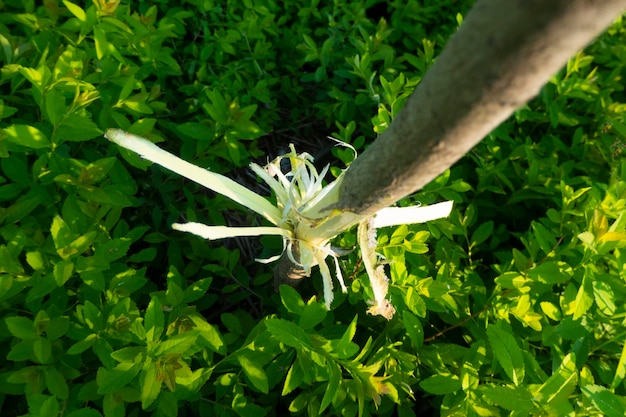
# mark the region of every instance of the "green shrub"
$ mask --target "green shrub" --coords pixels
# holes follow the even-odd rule
[[[626,132],[624,88],[626,34],[621,20],[553,77],[538,97],[493,132],[467,156],[402,205],[454,199],[456,206],[450,219],[379,231],[379,250],[389,260],[390,294],[398,312],[391,321],[365,314],[369,288],[361,261],[354,252],[340,259],[349,284],[348,295],[337,293],[331,312],[320,302],[321,284],[315,274],[299,291],[283,286],[274,294],[271,269],[254,263],[253,258],[277,254],[281,243],[269,238],[231,242],[208,242],[170,230],[169,225],[181,218],[215,224],[251,224],[259,220],[237,206],[108,143],[101,135],[106,128],[118,127],[149,138],[183,158],[258,188],[243,168],[252,160],[262,162],[283,152],[291,141],[332,161],[336,175],[354,156],[323,141],[330,134],[361,150],[389,125],[468,9],[472,1],[343,2],[213,1],[92,1],[84,7],[66,1],[4,1],[0,6],[0,337],[0,408],[3,416],[80,417],[164,416],[379,415],[411,416],[431,412],[446,415],[594,415],[623,416],[626,408],[625,290],[626,268]],[[352,231],[335,240],[338,247],[353,248],[356,238]]]

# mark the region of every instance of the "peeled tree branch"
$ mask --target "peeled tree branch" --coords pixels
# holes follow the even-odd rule
[[[457,33],[452,37],[393,122],[366,151],[355,160],[346,173],[339,190],[339,200],[335,207],[343,211],[361,214],[371,214],[418,190],[447,169],[518,108],[537,95],[543,85],[579,50],[589,43],[625,10],[626,0],[479,0],[465,18]]]
[[[328,167],[318,174],[309,154],[297,154],[294,149],[264,167],[253,163],[250,167],[272,189],[277,201],[276,206],[264,197],[219,174],[211,172],[187,162],[158,147],[146,139],[118,129],[108,129],[104,136],[117,144],[134,152],[145,158],[229,198],[258,213],[273,225],[260,227],[237,227],[211,226],[194,222],[172,225],[173,229],[194,234],[210,240],[241,236],[278,235],[283,236],[283,253],[269,259],[257,261],[266,263],[282,258],[278,268],[279,273],[296,280],[310,275],[313,266],[318,266],[322,276],[326,308],[330,309],[333,298],[333,279],[325,258],[331,256],[335,269],[335,275],[343,291],[347,291],[336,254],[330,245],[331,239],[358,223],[360,247],[374,296],[369,312],[391,318],[395,310],[387,298],[388,281],[377,261],[375,231],[377,227],[422,222],[447,216],[451,212],[452,202],[446,202],[424,207],[387,208],[373,215],[360,215],[332,209],[332,203],[337,201],[337,189],[343,174],[335,181],[327,185],[322,184]],[[284,174],[280,168],[282,159],[288,159],[292,169]]]
[[[226,196],[258,213],[274,226],[233,228],[196,223],[174,224],[173,229],[189,232],[208,239],[269,234],[283,236],[284,253],[266,261],[280,260],[277,274],[280,281],[292,284],[309,275],[312,267],[319,266],[323,280],[325,304],[329,309],[333,298],[333,282],[326,258],[331,257],[341,289],[346,291],[336,254],[330,244],[332,238],[358,224],[358,241],[374,297],[368,312],[390,318],[396,312],[387,297],[388,280],[377,260],[375,230],[379,227],[422,222],[448,216],[453,203],[446,202],[424,207],[395,208],[388,206],[419,189],[448,168],[516,109],[536,95],[543,84],[578,50],[586,45],[626,8],[626,0],[479,0],[390,127],[330,185],[322,184],[326,168],[319,175],[309,155],[290,152],[264,167],[252,164],[253,171],[270,186],[276,197],[276,205],[229,179],[183,161],[144,139],[117,129],[109,129],[105,136],[112,141],[146,158]],[[280,159],[288,159],[292,169],[286,174],[280,170]]]
[[[366,218],[393,204],[402,198],[417,191],[447,169],[518,108],[537,95],[540,89],[577,51],[585,46],[626,9],[626,0],[479,0],[462,24],[389,127],[365,152],[354,161],[338,182],[333,199],[327,197],[318,208],[319,213],[330,208],[343,215],[333,217],[338,229],[350,227],[355,216]],[[279,279],[292,285],[303,274],[297,263],[282,258]]]

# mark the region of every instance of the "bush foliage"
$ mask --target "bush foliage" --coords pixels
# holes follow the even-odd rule
[[[271,268],[255,264],[253,258],[276,254],[281,244],[273,239],[211,242],[170,230],[169,224],[183,219],[215,224],[250,224],[259,221],[241,208],[139,158],[102,139],[104,129],[115,126],[149,138],[197,165],[231,176],[252,188],[260,186],[244,167],[252,160],[261,162],[283,152],[291,142],[333,163],[336,175],[353,157],[323,138],[331,134],[361,150],[389,125],[470,7],[471,1],[348,1],[209,0],[120,2],[113,0],[85,1],[0,1],[0,330],[0,409],[3,416],[61,417],[342,415],[414,416],[429,413],[450,416],[600,415],[622,417],[626,409],[626,158],[626,100],[622,81],[626,74],[626,32],[621,19],[551,79],[535,100],[518,111],[464,158],[405,203],[455,200],[454,212],[447,220],[380,231],[379,250],[389,260],[390,295],[398,311],[391,321],[365,314],[369,285],[357,253],[341,257],[341,265],[350,282],[348,294],[338,294],[329,312],[320,300],[321,284],[315,273],[298,291],[284,286],[274,293]],[[347,233],[334,243],[348,250],[355,245],[355,233]]]

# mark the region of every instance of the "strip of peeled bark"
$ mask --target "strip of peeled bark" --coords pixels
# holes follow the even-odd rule
[[[417,191],[447,169],[518,108],[537,95],[543,85],[579,50],[584,47],[626,9],[626,0],[478,0],[461,25],[387,130],[350,165],[340,186],[338,199],[331,207],[353,215],[370,215]],[[275,285],[282,283],[294,286],[301,279],[303,271],[283,254],[275,275]]]
[[[448,168],[517,109],[538,94],[541,87],[580,49],[584,47],[619,16],[626,6],[626,0],[479,0],[465,18],[463,23],[387,130],[362,154],[350,166],[341,185],[337,208],[359,214],[371,214],[420,189]]]

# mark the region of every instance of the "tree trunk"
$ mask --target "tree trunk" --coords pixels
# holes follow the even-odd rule
[[[577,51],[585,46],[619,16],[626,6],[626,0],[479,0],[466,17],[458,32],[453,36],[388,129],[361,155],[350,166],[341,185],[337,208],[359,214],[371,214],[420,189],[448,168],[517,109],[539,93],[540,89]]]
[[[331,207],[346,212],[345,225],[350,226],[350,215],[370,215],[417,191],[447,169],[517,109],[539,93],[540,89],[569,59],[609,25],[626,7],[626,0],[478,0],[461,25],[387,130],[349,167],[340,185],[338,199]],[[275,284],[296,284],[301,270],[284,255],[280,262],[281,268],[275,275]]]

